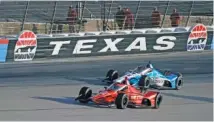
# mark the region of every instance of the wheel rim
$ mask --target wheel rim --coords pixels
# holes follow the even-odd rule
[[[114,80],[118,78],[118,73],[115,73],[112,78],[112,80]]]
[[[91,97],[92,91],[90,89],[85,95],[85,99],[87,99]]]
[[[157,101],[157,106],[159,106],[161,102],[162,98],[160,96]]]
[[[182,81],[180,79],[178,82],[178,87],[181,87],[182,85]]]
[[[146,83],[146,88],[149,84],[149,80],[147,80]]]
[[[123,105],[126,105],[128,101],[129,100],[125,97],[123,101]]]

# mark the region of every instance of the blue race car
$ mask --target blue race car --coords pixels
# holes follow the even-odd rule
[[[150,62],[145,66],[139,66],[133,70],[131,70],[125,73],[123,76],[119,77],[118,71],[112,69],[108,71],[106,77],[103,81],[103,82],[107,82],[109,84],[116,82],[121,82],[127,77],[132,85],[137,87],[140,88],[148,89],[149,88],[154,88],[161,89],[165,88],[170,89],[168,88],[179,90],[183,85],[183,77],[181,73],[177,72],[176,73],[169,71],[161,71],[160,69],[154,68],[152,64]]]

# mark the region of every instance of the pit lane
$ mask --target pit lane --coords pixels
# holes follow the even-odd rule
[[[134,121],[140,120],[141,121],[148,120],[159,121],[157,120],[170,121],[198,121],[213,120],[213,51],[207,51],[205,52],[187,52],[164,54],[139,55],[111,57],[107,58],[103,57],[97,58],[89,57],[93,60],[87,60],[79,58],[74,59],[70,59],[61,63],[56,61],[43,63],[42,61],[30,63],[14,63],[0,64],[0,120],[58,120],[88,120],[93,121],[97,120],[104,121],[109,121],[114,120],[121,121],[125,120]],[[163,95],[163,102],[158,110],[152,109],[133,109],[129,108],[124,110],[119,110],[115,108],[109,108],[96,106],[84,105],[78,103],[74,101],[74,97],[76,97],[79,91],[82,86],[90,86],[95,93],[106,85],[99,80],[104,77],[108,69],[114,68],[122,73],[139,65],[145,64],[150,60],[157,67],[161,69],[165,69],[182,72],[184,76],[184,86],[180,91],[166,90],[161,91]]]

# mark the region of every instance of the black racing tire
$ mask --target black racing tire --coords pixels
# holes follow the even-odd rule
[[[119,109],[123,109],[127,108],[129,101],[129,99],[127,95],[123,93],[119,93],[115,101],[116,108]]]
[[[159,109],[161,103],[163,98],[161,94],[159,93],[158,93],[155,99],[155,104],[153,108],[155,109]]]
[[[82,87],[79,92],[79,97],[81,95],[80,99],[79,100],[80,103],[88,103],[88,99],[92,96],[92,90],[88,87]]]
[[[112,69],[108,71],[106,75],[106,78],[111,81],[114,82],[112,81],[116,79],[120,76],[119,75],[118,71]]]
[[[142,90],[150,88],[151,79],[147,76],[146,75],[142,75],[140,79],[138,84],[140,87],[141,89],[142,87]]]
[[[179,73],[176,73],[178,77],[176,80],[176,85],[175,89],[178,90],[180,90],[182,88],[183,84],[183,78],[182,74],[178,72]]]
[[[115,70],[111,69],[107,72],[106,77],[107,78],[109,78],[114,71]]]

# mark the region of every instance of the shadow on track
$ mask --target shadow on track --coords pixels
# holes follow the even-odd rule
[[[180,98],[192,100],[201,101],[202,102],[213,103],[213,98],[202,97],[198,96],[192,96],[178,95],[171,93],[161,93],[164,95],[172,97]]]
[[[73,80],[81,82],[85,82],[89,84],[98,85],[106,86],[108,84],[101,81],[105,78],[104,77],[102,78],[99,77],[95,78],[84,78],[78,77],[80,78],[76,77],[64,77],[65,79],[73,81],[71,80]]]
[[[46,97],[32,97],[32,98],[46,100],[53,101],[65,104],[75,104],[75,100],[74,99],[76,98],[72,97],[68,97],[60,98]]]
[[[38,109],[34,108],[36,109],[8,109],[0,110],[0,112],[27,112],[40,111],[49,111],[52,110],[50,111],[57,110],[71,110],[72,109],[73,110],[75,108],[36,108]],[[85,109],[87,108],[82,108]]]
[[[92,103],[83,104],[78,102],[79,101],[75,101],[75,97],[64,97],[60,98],[48,97],[33,97],[31,98],[43,100],[53,101],[59,103],[65,104],[76,105],[89,107],[98,108],[106,108],[115,109],[117,108],[105,106],[103,105],[104,106],[100,105],[96,105]]]
[[[86,104],[80,103],[77,101],[75,101],[75,97],[64,97],[60,98],[46,97],[32,97],[33,99],[37,99],[44,100],[53,101],[59,103],[65,104],[76,105],[88,107],[97,108],[103,108],[114,109],[118,109],[114,106],[110,106],[112,107],[105,105],[98,105],[90,102]],[[144,106],[140,107],[136,107],[128,106],[129,109],[153,109],[150,107],[144,107],[146,106],[142,107]]]

